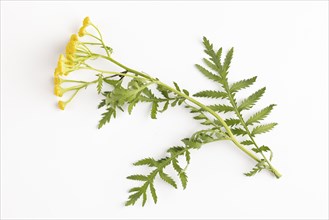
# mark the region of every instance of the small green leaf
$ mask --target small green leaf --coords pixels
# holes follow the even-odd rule
[[[167,110],[169,105],[169,101],[166,101],[164,105],[163,106],[162,110],[159,110],[160,114],[161,113]]]
[[[129,193],[134,192],[140,191],[142,189],[139,187],[133,187],[135,188],[131,188],[129,191]]]
[[[244,173],[245,175],[249,177],[254,175],[261,171],[261,170],[265,168],[264,164],[265,162],[266,161],[262,160],[261,161],[257,163],[255,167],[249,172],[248,173]]]
[[[250,140],[244,140],[246,141],[242,141],[241,144],[246,145],[253,145],[254,143]]]
[[[160,90],[160,92],[163,96],[164,97],[168,99],[169,99],[169,94],[170,90],[169,92],[165,87],[158,85],[157,88],[159,92]]]
[[[234,112],[234,108],[230,106],[226,105],[217,104],[215,105],[211,105],[207,107],[211,108],[214,111],[221,112],[225,112],[223,113],[230,112]]]
[[[221,77],[212,73],[208,70],[200,65],[197,64],[195,65],[199,71],[209,79],[213,80],[213,81],[221,83],[222,82]]]
[[[270,131],[272,129],[278,124],[276,123],[272,123],[268,124],[260,125],[254,128],[252,132],[252,136],[255,136],[257,134],[265,133]]]
[[[253,107],[255,104],[262,96],[265,92],[266,88],[265,87],[257,91],[251,95],[247,98],[243,100],[238,108],[238,109],[241,113],[242,110],[247,110]]]
[[[158,110],[158,105],[159,107],[158,102],[154,101],[152,105],[151,113],[151,117],[152,119],[156,119],[157,114]]]
[[[105,99],[101,99],[103,100],[99,103],[98,108],[99,109],[105,106],[106,104],[106,100]]]
[[[166,151],[169,153],[182,154],[185,149],[184,147],[179,146],[175,146],[170,148]]]
[[[213,46],[206,37],[203,37],[203,43],[205,47],[205,48],[204,52],[210,56],[210,59],[213,63],[214,61],[215,66],[220,70],[222,69],[221,60],[221,56],[222,48],[220,48],[217,52],[217,53],[214,51]]]
[[[228,70],[230,66],[231,62],[233,56],[234,48],[231,48],[227,53],[224,61],[222,75],[221,73],[222,78],[225,78],[228,73]]]
[[[188,165],[190,162],[190,152],[189,151],[185,151],[185,158]]]
[[[234,135],[239,136],[243,136],[248,134],[244,129],[240,128],[232,128],[231,130]]]
[[[170,104],[172,105],[170,106],[175,107],[177,103],[179,100],[180,99],[176,99],[175,101]]]
[[[103,86],[103,76],[104,75],[100,74],[98,76],[97,84],[97,88],[98,94],[100,94]]]
[[[189,96],[189,92],[185,89],[182,90],[185,95]]]
[[[137,97],[136,99],[129,103],[128,108],[128,113],[131,114],[133,109],[139,101],[139,100]]]
[[[252,125],[256,123],[260,123],[260,121],[266,118],[270,113],[275,105],[273,104],[269,106],[256,113],[249,118],[246,122],[246,125]]]
[[[252,148],[253,151],[257,153],[271,151],[269,147],[262,145],[264,146],[262,146],[258,148]]]
[[[114,109],[110,107],[111,108],[106,109],[108,110],[101,115],[103,116],[102,119],[99,121],[98,128],[99,129],[107,123],[111,121],[109,120],[113,117],[111,116],[115,117],[115,113],[116,113]]]
[[[160,170],[159,173],[160,176],[162,180],[163,180],[175,188],[177,188],[177,186],[174,180],[167,174]]]
[[[112,86],[115,86],[119,83],[117,82],[121,82],[119,80],[115,80],[103,78],[103,82],[104,82]]]
[[[175,82],[173,82],[174,85],[177,91],[181,92],[181,91],[177,83]]]
[[[231,93],[235,93],[240,90],[246,88],[250,86],[256,81],[257,77],[256,75],[255,77],[253,77],[249,79],[239,81],[231,85],[230,90]]]
[[[125,207],[126,206],[134,205],[139,198],[141,197],[142,193],[142,191],[139,191],[135,193],[130,195],[129,198],[129,200],[125,203]]]
[[[157,202],[157,196],[156,191],[152,182],[150,184],[150,189],[153,200],[156,205]]]
[[[188,180],[186,173],[186,172],[183,171],[179,173],[179,176],[184,190],[185,189],[186,189],[187,184]]]
[[[128,176],[127,179],[139,181],[148,181],[148,177],[143,175],[130,175],[132,176]]]
[[[204,63],[211,69],[217,72],[218,72],[218,67],[217,69],[216,64],[215,66],[212,62],[205,58],[203,58]]]
[[[231,118],[227,119],[225,121],[227,125],[232,126],[238,125],[242,122],[238,119]]]
[[[150,167],[154,167],[156,163],[156,161],[152,158],[146,158],[142,159],[134,163],[133,165],[138,166],[144,165],[148,165]]]
[[[195,97],[212,98],[219,99],[223,99],[227,98],[227,93],[219,91],[209,90],[203,90],[205,91],[201,91],[193,95]]]
[[[144,208],[144,204],[145,206],[147,199],[147,195],[145,191],[143,194],[143,198],[142,205]]]

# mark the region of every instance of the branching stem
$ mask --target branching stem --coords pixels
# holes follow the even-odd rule
[[[149,81],[157,84],[182,97],[194,104],[198,106],[205,111],[206,111],[212,115],[222,124],[226,131],[230,139],[236,146],[250,157],[259,163],[261,160],[254,153],[243,146],[236,138],[229,127],[226,123],[215,111],[186,94],[162,82],[157,79],[155,79],[150,76],[146,74],[128,67],[115,60],[109,56],[109,52],[106,56],[99,54],[92,54],[93,56],[97,56],[107,60],[131,73],[135,74],[136,76],[125,74],[121,74],[129,77],[136,78],[137,76],[142,77],[149,80]],[[239,112],[231,94],[226,84],[225,89],[229,95],[230,101],[234,108],[248,135],[256,148],[259,148],[252,136],[241,115]],[[262,152],[260,152],[262,156],[268,165],[268,170],[272,172],[277,178],[281,178],[281,174],[273,167],[269,161]],[[105,48],[105,45],[102,39],[99,39],[102,44]],[[106,73],[107,71],[97,70]],[[88,68],[98,70],[91,67]],[[115,74],[111,72],[107,73]]]
[[[229,127],[223,119],[214,111],[210,108],[191,97],[162,82],[136,70],[130,68],[122,64],[110,57],[105,56],[101,55],[98,54],[101,57],[108,60],[129,72],[130,72],[154,82],[155,83],[162,86],[170,91],[171,91],[182,97],[203,109],[204,110],[208,112],[212,115],[223,125],[229,136],[231,141],[241,150],[244,152],[253,159],[258,162],[262,161],[254,154],[254,153],[247,149],[241,144],[240,143],[233,134]]]

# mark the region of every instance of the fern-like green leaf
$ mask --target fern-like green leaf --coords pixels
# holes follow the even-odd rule
[[[264,146],[262,146],[258,148],[252,148],[253,151],[257,153],[271,151],[269,147],[262,145]]]
[[[223,77],[221,78],[225,78],[228,73],[228,70],[230,66],[233,56],[234,48],[232,48],[227,52],[224,62],[222,72],[221,76]]]
[[[99,103],[98,108],[99,109],[105,106],[106,104],[106,99],[101,99],[103,100]]]
[[[265,133],[270,131],[272,129],[278,124],[276,123],[272,123],[268,124],[260,125],[254,128],[251,133],[253,137],[254,136],[257,134]]]
[[[176,171],[177,172],[182,184],[183,188],[185,189],[187,185],[187,176],[186,174],[180,166],[179,167],[178,161],[177,159],[173,159],[172,162],[173,167]]]
[[[230,90],[231,93],[235,93],[240,90],[246,88],[250,86],[256,81],[257,77],[256,76],[245,80],[243,80],[236,82],[231,85]]]
[[[157,196],[155,188],[152,182],[150,184],[150,190],[153,200],[156,205],[157,202]]]
[[[174,85],[177,91],[181,92],[181,90],[177,83],[175,82],[173,82]]]
[[[142,159],[134,163],[133,165],[137,166],[148,165],[150,167],[154,167],[156,163],[156,161],[152,158],[145,158],[143,159]]]
[[[210,56],[211,62],[212,60],[217,68],[217,69],[221,70],[222,68],[221,61],[221,56],[222,48],[220,48],[217,52],[217,53],[214,51],[213,46],[206,37],[203,37],[203,43],[205,47],[205,48],[204,52]]]
[[[246,141],[242,141],[241,144],[246,145],[253,145],[254,143],[250,140],[244,140]]]
[[[186,189],[187,184],[188,180],[186,173],[187,172],[181,171],[179,174],[180,179],[184,190],[185,189]]]
[[[263,158],[261,161],[257,163],[255,167],[249,172],[247,173],[243,173],[247,176],[249,176],[249,177],[254,175],[259,172],[263,169],[265,169],[264,163],[265,165],[265,161]]]
[[[113,116],[115,119],[116,114],[116,110],[110,107],[111,108],[106,109],[108,110],[101,115],[103,116],[102,119],[99,121],[98,128],[99,129],[107,123],[111,121],[110,120]]]
[[[209,79],[213,80],[213,81],[221,83],[222,81],[221,82],[221,77],[217,75],[215,75],[205,68],[200,65],[197,64],[195,65],[200,72]]]
[[[212,62],[205,58],[203,60],[206,65],[211,69],[217,72],[220,70],[216,67],[216,65],[212,63]]]
[[[231,130],[234,135],[239,136],[243,136],[248,134],[244,129],[240,128],[232,128]]]
[[[226,105],[217,104],[215,105],[211,105],[207,107],[211,108],[214,111],[221,112],[225,112],[223,113],[230,112],[234,112],[234,108],[230,106]]]
[[[189,92],[185,89],[182,90],[185,95],[189,96]]]
[[[127,177],[127,179],[139,181],[148,181],[148,177],[143,175],[137,174],[139,175],[132,175]]]
[[[142,195],[143,195],[142,207],[143,206],[145,206],[147,199],[147,195],[145,191]]]
[[[128,113],[131,114],[133,109],[139,101],[139,100],[137,97],[136,99],[129,103],[128,108]]]
[[[151,113],[151,117],[152,119],[156,119],[157,114],[159,105],[158,106],[158,102],[154,101],[152,105]]]
[[[273,104],[261,110],[253,115],[246,121],[246,125],[252,125],[256,123],[260,123],[260,121],[264,119],[269,115],[273,108],[274,108],[275,104]]]
[[[238,119],[232,118],[228,118],[230,119],[226,119],[225,121],[227,125],[232,126],[238,125],[242,122]]]
[[[162,171],[159,171],[159,174],[162,180],[163,180],[175,188],[177,188],[176,182],[167,174]]]
[[[129,191],[129,193],[134,192],[140,191],[141,189],[141,187],[133,187],[135,188],[131,188]]]
[[[238,109],[241,113],[242,110],[247,110],[253,107],[255,104],[262,96],[265,92],[266,88],[265,87],[257,91],[251,95],[247,98],[242,101],[238,108]]]
[[[211,98],[222,99],[227,98],[227,93],[219,91],[208,90],[204,90],[204,91],[199,92],[193,95],[193,96],[198,97]]]
[[[189,151],[185,151],[185,158],[188,165],[190,162],[191,157],[190,156],[190,152]]]
[[[100,74],[98,75],[97,86],[97,90],[98,94],[100,94],[102,90],[103,84],[103,78],[102,74]]]
[[[129,200],[125,203],[125,207],[126,206],[134,205],[139,198],[140,198],[142,194],[141,191],[139,191],[135,193],[130,195],[129,198]]]
[[[158,111],[161,113],[167,110],[169,105],[169,101],[166,101],[165,104],[164,104],[162,109]]]

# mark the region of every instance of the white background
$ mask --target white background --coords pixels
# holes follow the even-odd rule
[[[328,2],[259,2],[170,2],[1,2],[1,218],[79,218],[134,218],[138,219],[159,218],[183,218],[194,219],[205,218],[232,219],[328,219],[328,6]],[[205,88],[212,89],[217,87],[205,78],[192,66],[203,58],[201,40],[203,35],[226,50],[234,45],[235,52],[230,75],[232,81],[258,75],[258,82],[249,90],[245,90],[244,96],[266,84],[267,91],[258,108],[274,103],[279,104],[267,121],[276,121],[280,125],[272,132],[259,136],[258,143],[269,145],[274,151],[274,164],[284,175],[279,181],[265,171],[251,178],[245,177],[242,173],[250,170],[255,163],[231,144],[225,142],[206,145],[201,150],[193,152],[191,164],[188,170],[189,182],[186,190],[175,190],[160,181],[157,182],[158,204],[154,205],[150,199],[143,209],[139,203],[132,207],[124,207],[128,189],[137,183],[124,178],[137,172],[146,173],[147,169],[133,167],[132,163],[144,157],[161,158],[168,147],[180,144],[179,140],[202,128],[184,108],[176,108],[158,116],[158,121],[149,118],[150,105],[139,105],[131,116],[123,113],[100,131],[96,128],[101,112],[96,107],[100,99],[93,86],[82,92],[67,107],[65,111],[58,110],[56,106],[57,99],[53,94],[52,78],[58,55],[63,51],[70,35],[79,29],[82,19],[87,15],[100,27],[106,40],[115,50],[114,57],[129,66],[149,73],[168,83],[174,80],[193,93]],[[91,73],[75,73],[71,76],[76,79]]]

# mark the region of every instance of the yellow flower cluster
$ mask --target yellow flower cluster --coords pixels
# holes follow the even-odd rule
[[[78,35],[81,37],[85,35],[86,33],[86,27],[90,25],[91,23],[90,19],[91,18],[87,17],[83,20],[83,25],[80,29],[77,36],[77,34],[75,34],[71,35],[70,41],[68,43],[66,47],[65,53],[65,57],[62,53],[59,57],[56,69],[55,68],[54,79],[54,94],[59,97],[62,97],[64,93],[68,91],[73,90],[72,88],[65,88],[61,87],[61,84],[66,81],[59,77],[61,76],[65,76],[69,74],[71,72],[77,69],[77,64],[78,64],[81,57],[77,56],[77,51],[79,47],[78,47],[81,42],[79,42]],[[64,110],[66,105],[73,97],[70,97],[72,98],[65,102],[63,101],[59,101],[58,103],[58,107],[62,110]]]
[[[76,34],[72,34],[71,38],[66,47],[66,58],[62,53],[59,57],[56,69],[55,70],[55,77],[59,75],[67,75],[74,69],[75,61],[75,56],[77,48],[78,42],[78,38]]]
[[[83,20],[83,25],[79,30],[78,35],[81,37],[85,36],[86,32],[86,27],[90,25],[91,23],[90,19],[91,18],[87,17]]]

